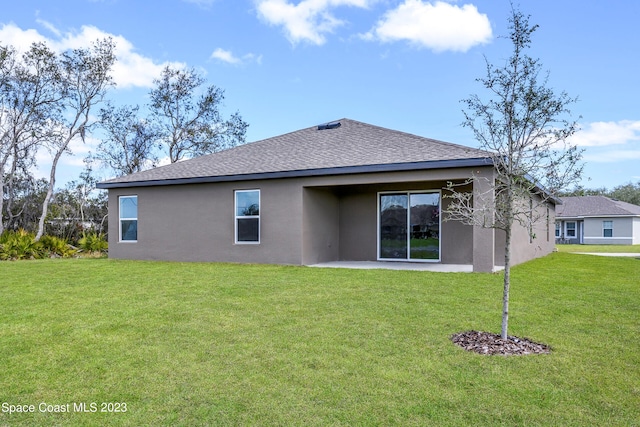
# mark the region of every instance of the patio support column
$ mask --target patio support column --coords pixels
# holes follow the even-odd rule
[[[473,227],[473,272],[493,272],[495,264],[495,229],[486,227],[493,222],[494,200],[494,177],[492,168],[485,168],[475,172],[475,176],[473,182],[473,191],[474,209],[477,216],[476,223]]]

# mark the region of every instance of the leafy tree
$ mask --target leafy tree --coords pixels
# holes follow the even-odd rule
[[[76,49],[64,52],[58,62],[60,80],[56,82],[61,94],[60,100],[49,110],[53,119],[48,122],[50,126],[46,142],[53,156],[49,182],[49,187],[43,203],[36,239],[40,239],[44,233],[45,221],[49,204],[54,193],[57,164],[62,155],[68,151],[69,144],[76,138],[85,139],[86,134],[95,123],[91,116],[92,108],[97,104],[102,101],[108,88],[112,85],[111,70],[116,59],[114,53],[115,45],[111,39],[97,40],[90,49]]]
[[[586,188],[580,185],[577,185],[571,190],[562,191],[558,194],[562,197],[579,196],[584,196],[605,195],[605,196],[610,192],[604,187],[596,188],[592,189]]]
[[[67,183],[66,187],[55,191],[51,201],[47,219],[47,233],[75,243],[88,231],[93,232],[104,233],[105,219],[107,215],[106,191],[94,190],[97,180],[91,174],[91,169],[87,168],[80,174],[80,178]]]
[[[99,145],[93,158],[100,161],[103,165],[110,168],[119,176],[141,171],[149,167],[155,167],[159,161],[154,151],[158,134],[149,122],[138,117],[139,106],[128,106],[116,107],[109,103],[100,112],[100,125],[106,133],[106,137]]]
[[[5,187],[5,192],[10,193],[10,197],[6,197],[7,201],[4,205],[5,230],[13,230],[24,229],[30,231],[35,231],[39,217],[39,213],[48,187],[48,183],[46,179],[36,179],[29,173],[23,172],[12,177],[10,186]]]
[[[29,175],[29,168],[34,165],[36,152],[48,135],[48,127],[57,112],[56,104],[62,97],[58,87],[59,75],[55,53],[42,43],[35,43],[20,58],[13,47],[0,47],[0,192],[3,196],[0,200],[0,211],[8,215],[8,222],[12,221],[12,208],[15,195],[16,181],[20,175]],[[5,216],[0,223],[0,233],[5,227]],[[6,199],[8,208],[3,207]]]
[[[610,190],[604,187],[589,189],[579,185],[568,191],[564,191],[559,194],[563,197],[576,196],[588,196],[599,195],[633,204],[640,205],[640,182],[636,183],[637,184],[630,183],[619,185]]]
[[[637,205],[640,205],[640,180],[637,184],[630,183],[626,184],[615,187],[611,192],[609,196],[614,199]]]
[[[211,153],[243,143],[245,139],[247,125],[236,111],[227,121],[222,118],[219,109],[224,99],[224,91],[212,85],[205,87],[199,96],[198,93],[205,82],[204,78],[193,69],[181,70],[167,66],[162,72],[160,78],[154,81],[155,86],[150,92],[150,119],[159,133],[160,140],[167,150],[169,159],[173,163],[185,158]]]
[[[525,54],[531,43],[531,37],[538,26],[529,24],[529,18],[512,6],[509,21],[509,36],[512,46],[512,54],[502,66],[496,66],[487,61],[485,77],[477,79],[488,93],[488,100],[484,101],[476,94],[463,101],[466,105],[464,126],[471,129],[480,146],[491,156],[495,170],[493,178],[474,176],[475,188],[488,188],[486,192],[472,194],[454,185],[450,185],[452,200],[447,212],[450,219],[456,219],[471,225],[503,230],[505,235],[504,286],[501,337],[507,340],[511,257],[512,229],[516,222],[528,228],[538,220],[536,212],[546,216],[546,209],[538,209],[568,184],[577,181],[582,173],[581,152],[566,143],[566,139],[576,131],[576,122],[569,119],[568,105],[576,101],[564,92],[557,94],[548,87],[548,73],[541,73],[541,63]]]

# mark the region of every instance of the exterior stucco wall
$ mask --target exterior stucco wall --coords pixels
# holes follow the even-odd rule
[[[457,221],[449,221],[443,220],[442,225],[441,254],[442,262],[446,264],[473,264],[473,227]],[[443,197],[442,204],[442,210],[445,211],[451,200]]]
[[[338,197],[329,189],[315,188],[303,188],[303,228],[302,232],[303,246],[302,263],[306,265],[339,260],[340,247],[340,233],[339,229],[340,205]]]
[[[417,171],[391,172],[282,179],[140,187],[109,190],[110,257],[129,259],[271,263],[299,265],[338,260],[377,260],[377,198],[380,191],[442,191],[448,181],[460,181],[471,176],[472,169],[458,168]],[[476,233],[473,228],[454,221],[441,221],[441,263],[469,264],[474,262],[473,247],[489,250],[494,247],[493,236],[485,242],[481,233]],[[234,233],[234,190],[247,190],[260,189],[260,244],[236,244]],[[138,242],[119,242],[118,195],[138,195]],[[517,249],[515,259],[517,263],[553,250],[553,238],[551,245],[538,252],[531,248]],[[450,200],[441,197],[441,205],[444,209]],[[538,240],[545,235],[537,230]],[[474,168],[473,174],[482,172]]]
[[[515,265],[551,253],[555,247],[555,207],[551,202],[545,205],[541,205],[537,207],[534,217],[538,220],[533,224],[532,233],[530,233],[529,228],[515,221],[512,231],[511,265]],[[501,231],[496,233],[496,264],[504,267],[505,241],[505,233]]]
[[[356,189],[342,190],[340,198],[340,219],[339,223],[341,240],[339,260],[362,261],[373,261],[377,259],[377,211],[376,192],[369,188],[361,192]]]
[[[302,202],[301,187],[294,182],[282,180],[271,181],[227,183],[113,189],[109,191],[110,220],[109,256],[115,258],[157,260],[242,262],[302,264],[302,241],[300,237]],[[234,244],[234,190],[261,189],[260,224],[261,244]],[[118,229],[118,199],[119,195],[138,195],[138,242],[119,242]]]
[[[483,227],[476,222],[481,220],[481,224],[491,224],[493,221],[495,201],[495,172],[491,167],[475,172],[472,187],[473,208],[476,213],[474,213],[473,240],[472,239],[473,251],[473,272],[494,272],[496,264],[495,259],[496,236],[495,229]]]
[[[584,244],[600,244],[604,245],[609,244],[633,244],[634,220],[636,219],[632,217],[595,217],[593,218],[584,218]],[[613,237],[603,237],[603,221],[612,221],[613,225]]]
[[[640,244],[640,218],[636,217],[627,217],[601,216],[603,217],[572,218],[558,219],[561,229],[562,236],[565,236],[567,222],[576,222],[577,235],[576,238],[559,238],[556,243],[583,244],[612,245],[618,244],[623,245]],[[613,237],[607,237],[603,236],[603,221],[613,221]]]

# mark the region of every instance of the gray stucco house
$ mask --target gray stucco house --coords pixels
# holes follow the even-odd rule
[[[441,213],[447,206],[446,190],[447,182],[461,183],[473,176],[488,178],[467,186],[468,191],[484,192],[495,175],[491,162],[484,151],[371,125],[348,119],[342,119],[196,158],[101,182],[98,187],[109,190],[109,256],[115,258],[190,261],[210,261],[306,265],[335,261],[402,261],[473,265],[474,271],[494,271],[504,260],[504,236],[500,232],[443,220]],[[550,230],[555,220],[555,204],[546,205],[546,222],[535,225],[536,239],[531,240],[529,230],[514,229],[513,264],[551,253],[555,243]]]
[[[555,236],[557,243],[585,244],[640,244],[640,206],[616,200],[603,196],[578,196],[561,198],[562,204],[558,206],[557,210],[555,230]]]

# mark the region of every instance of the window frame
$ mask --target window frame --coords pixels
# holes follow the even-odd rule
[[[577,221],[566,221],[565,224],[565,238],[577,238]],[[573,229],[572,227],[573,235],[569,234],[569,224],[573,224]]]
[[[555,225],[555,238],[561,238],[562,236],[562,226],[560,222],[556,222]]]
[[[243,245],[246,244],[252,245],[256,245],[261,243],[261,193],[260,189],[245,189],[241,190],[234,190],[234,243]],[[257,192],[258,196],[258,215],[239,215],[237,210],[238,206],[238,194],[245,193]],[[258,219],[258,226],[257,241],[239,240],[238,232],[239,230],[238,224],[240,219]]]
[[[119,230],[118,239],[119,243],[137,243],[138,241],[138,194],[134,195],[124,195],[118,196],[118,211],[119,216],[118,220],[119,224]],[[122,199],[136,199],[136,217],[122,217]],[[123,221],[136,221],[136,239],[123,239],[122,229],[122,225]]]
[[[424,190],[411,190],[381,191],[377,192],[377,216],[376,257],[377,261],[431,263],[437,263],[442,261],[442,206],[443,200],[442,191],[437,189],[428,189]],[[438,259],[422,258],[411,258],[411,232],[410,228],[411,220],[411,196],[422,194],[438,194]],[[407,195],[407,214],[406,218],[407,222],[406,237],[407,258],[386,258],[381,256],[381,197],[388,195]]]
[[[614,227],[613,220],[603,220],[602,223],[602,229],[603,235],[602,233],[603,238],[613,238],[614,236],[613,231],[614,233]],[[610,234],[609,236],[605,235],[607,230],[610,230]],[[611,227],[606,227],[607,222],[608,224],[609,222],[610,226]]]

